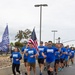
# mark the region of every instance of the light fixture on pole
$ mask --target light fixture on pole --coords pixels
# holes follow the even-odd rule
[[[52,30],[52,31],[54,34],[53,39],[53,43],[55,43],[55,32],[57,32],[57,30]]]
[[[58,43],[60,43],[60,39],[62,38],[58,37]]]
[[[46,4],[37,4],[33,6],[38,7],[40,7],[40,36],[39,40],[41,41],[41,33],[42,21],[42,7],[45,6],[49,6]]]

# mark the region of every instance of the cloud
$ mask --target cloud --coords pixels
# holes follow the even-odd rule
[[[6,25],[6,23],[8,23],[10,36],[10,41],[14,40],[14,38],[16,34],[18,31],[19,30],[23,30],[27,29],[27,28],[32,30],[34,27],[34,25],[36,29],[36,33],[39,41],[39,35],[40,19],[40,8],[38,8],[34,7],[35,4],[39,4],[44,3],[48,4],[48,7],[43,7],[42,10],[42,40],[44,41],[53,40],[53,33],[50,31],[54,29],[58,31],[56,34],[56,38],[58,38],[60,35],[61,39],[62,40],[66,41],[67,40],[74,39],[75,37],[74,33],[75,27],[75,7],[74,9],[75,5],[75,0],[33,0],[35,1],[31,0],[3,0],[1,1],[0,2],[0,29],[1,27],[0,33],[0,37],[3,33],[4,29]]]

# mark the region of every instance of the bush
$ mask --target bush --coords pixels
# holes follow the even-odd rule
[[[15,42],[15,46],[20,47],[18,48],[23,47],[23,44],[19,42]]]

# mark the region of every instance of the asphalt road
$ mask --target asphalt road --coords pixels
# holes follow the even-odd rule
[[[75,64],[68,67],[65,67],[62,71],[58,72],[58,75],[75,75]],[[39,67],[37,67],[36,70],[37,75],[41,75],[39,74],[40,70],[39,72]],[[43,75],[47,75],[47,72],[45,71],[44,70]],[[34,75],[32,71],[31,72],[31,73],[29,74]],[[22,71],[22,75],[25,75],[24,71],[23,73]]]
[[[58,75],[75,75],[75,64],[73,65],[68,66],[70,67],[65,67],[62,71],[58,72]],[[11,75],[12,73],[11,66],[8,67],[0,69],[0,75]],[[21,64],[20,71],[21,69],[22,75],[25,75],[25,69],[24,64]],[[41,75],[39,74],[40,72],[38,65],[37,63],[36,72],[37,74],[35,75]],[[47,75],[47,72],[45,71],[44,70],[43,75]],[[30,74],[30,75],[34,75],[32,70]],[[17,73],[17,75],[18,75],[18,74]]]

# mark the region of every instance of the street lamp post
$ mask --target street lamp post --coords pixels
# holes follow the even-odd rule
[[[52,30],[52,31],[54,34],[53,39],[54,44],[55,42],[55,32],[57,32],[57,30]]]
[[[60,39],[62,38],[58,37],[58,43],[60,43]]]
[[[41,34],[42,22],[42,6],[49,6],[46,4],[37,4],[33,6],[38,7],[40,7],[40,36],[39,40],[41,41]]]

